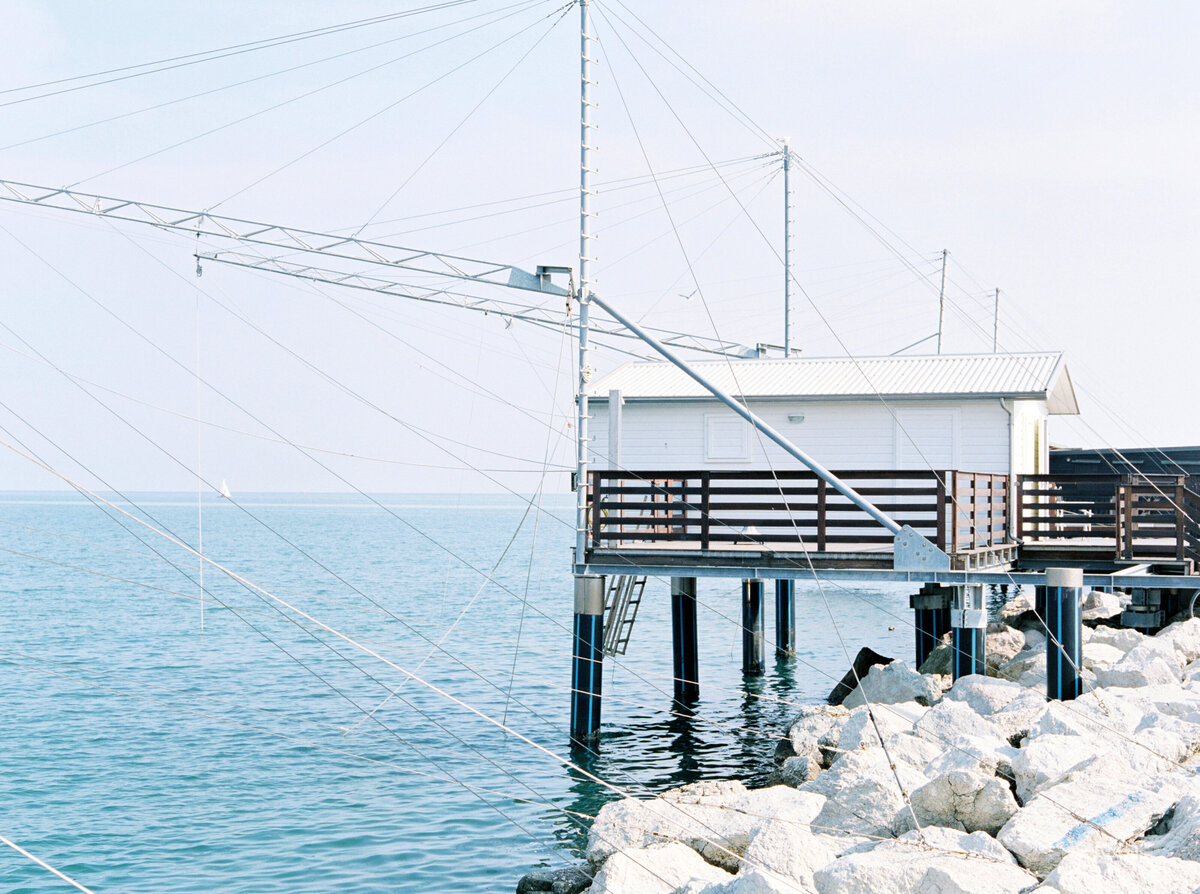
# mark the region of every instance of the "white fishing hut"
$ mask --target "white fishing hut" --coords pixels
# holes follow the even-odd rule
[[[1048,472],[1047,417],[1080,413],[1071,380],[1061,353],[1049,353],[719,360],[691,364],[708,379],[744,401],[756,413],[827,468],[866,470],[967,470],[1013,476]],[[593,382],[589,390],[593,438],[589,458],[596,468],[674,470],[752,470],[797,468],[799,464],[769,440],[757,436],[752,427],[674,365],[664,362],[629,362]]]

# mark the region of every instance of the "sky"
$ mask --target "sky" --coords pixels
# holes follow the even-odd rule
[[[1188,333],[1197,330],[1200,67],[1191,45],[1200,11],[1186,3],[715,2],[597,3],[597,291],[647,324],[752,344],[782,340],[784,190],[775,140],[786,137],[799,160],[791,171],[796,341],[806,356],[893,353],[936,332],[942,250],[948,250],[946,351],[991,350],[994,290],[1000,288],[1000,350],[1064,350],[1084,416],[1052,420],[1051,442],[1065,446],[1200,445]],[[0,178],[389,241],[521,266],[577,264],[579,13],[555,3],[474,0],[431,11],[407,2],[93,3],[8,0],[1,15],[6,33],[19,35],[0,60]],[[563,492],[572,456],[573,346],[559,335],[518,322],[328,287],[207,262],[198,278],[194,253],[230,247],[212,240],[0,202],[0,258],[6,285],[0,304],[0,438],[74,481],[108,490],[188,490],[227,481],[232,491],[530,491],[539,484]],[[192,64],[127,67],[380,16],[390,19]],[[0,489],[51,489],[65,480],[7,449],[0,458]],[[629,358],[604,345],[592,357],[598,374]]]

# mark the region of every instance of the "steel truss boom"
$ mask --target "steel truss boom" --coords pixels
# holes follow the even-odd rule
[[[199,260],[216,262],[331,285],[369,291],[384,295],[428,303],[441,304],[527,322],[541,327],[559,331],[566,327],[573,331],[579,328],[578,320],[566,320],[558,302],[535,305],[489,298],[445,288],[399,282],[395,279],[366,273],[346,272],[303,264],[283,259],[254,256],[234,251],[224,251],[198,254]],[[737,343],[647,327],[663,344],[678,348],[720,355],[744,356],[749,349]],[[588,327],[595,335],[635,340],[641,340],[624,326],[592,320]]]
[[[494,285],[565,296],[568,290],[532,273],[513,266],[341,235],[324,233],[287,226],[258,222],[130,200],[34,185],[0,179],[0,199],[26,205],[83,213],[113,219],[149,225],[161,229],[252,244],[283,251],[312,253],[343,260]]]
[[[281,225],[271,224],[142,202],[0,179],[0,200],[148,225],[159,229],[228,240],[280,252],[314,255],[334,261],[421,275],[452,278],[471,283],[536,292],[568,298],[571,291],[553,282],[544,268],[532,273],[515,266]],[[198,258],[335,285],[367,290],[395,297],[442,304],[499,315],[561,330],[565,320],[557,305],[529,304],[483,297],[436,286],[404,282],[381,272],[347,271],[236,251],[203,252]],[[751,350],[735,342],[655,329],[655,335],[670,346],[721,355],[744,356]],[[594,326],[599,335],[634,338],[623,326]],[[577,330],[578,323],[566,324]]]

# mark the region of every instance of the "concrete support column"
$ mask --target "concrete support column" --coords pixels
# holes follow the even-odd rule
[[[953,652],[953,679],[974,674],[986,674],[986,635],[987,617],[982,586],[978,585],[955,586],[954,606],[951,610],[952,648]]]
[[[1045,572],[1045,622],[1047,630],[1047,695],[1049,699],[1070,700],[1077,698],[1082,692],[1079,670],[1081,666],[1083,579],[1083,570],[1071,568],[1047,568]]]
[[[585,744],[595,739],[599,732],[601,713],[601,699],[605,579],[603,575],[576,575],[574,581],[574,625],[570,733],[572,741],[579,744]]]
[[[776,658],[786,658],[794,656],[796,647],[795,632],[795,581],[791,579],[776,579]]]
[[[695,577],[671,577],[671,594],[674,670],[674,699],[684,703],[692,703],[699,699],[698,669],[698,640],[696,607],[697,581]]]
[[[942,636],[951,629],[950,619],[953,596],[952,588],[933,583],[924,585],[918,594],[910,596],[910,608],[914,610],[915,628],[915,668],[920,668],[940,641]]]
[[[764,648],[765,644],[763,598],[764,581],[760,579],[743,580],[742,593],[743,662],[743,674],[749,676],[757,676],[765,673]]]

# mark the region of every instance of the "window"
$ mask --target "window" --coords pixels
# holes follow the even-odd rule
[[[739,417],[721,414],[705,414],[705,460],[709,462],[750,462],[750,426]]]

